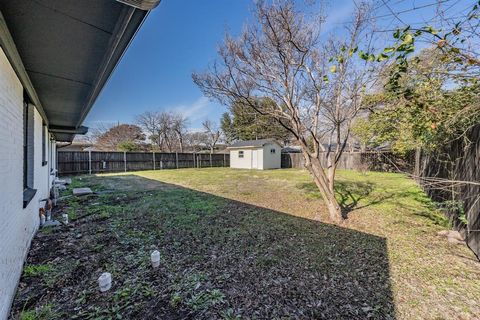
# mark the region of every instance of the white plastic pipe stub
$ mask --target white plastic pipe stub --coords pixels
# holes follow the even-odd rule
[[[102,274],[98,279],[99,288],[101,292],[103,292],[107,291],[111,288],[112,280],[111,274],[107,272],[103,273]]]
[[[151,263],[153,268],[158,268],[160,264],[160,252],[157,250],[156,250],[151,253]]]

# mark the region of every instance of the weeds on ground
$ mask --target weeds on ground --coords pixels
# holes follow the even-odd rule
[[[351,210],[344,227],[311,220],[312,214],[322,210],[322,203],[315,186],[305,172],[298,170],[282,170],[263,172],[223,169],[177,170],[73,179],[72,186],[88,186],[95,190],[113,190],[113,192],[77,198],[69,197],[61,204],[66,211],[73,211],[70,224],[50,233],[42,232],[33,242],[19,292],[14,307],[14,312],[28,318],[51,310],[51,317],[84,319],[112,318],[120,314],[127,318],[176,318],[221,319],[298,317],[305,318],[387,318],[410,319],[413,315],[428,318],[435,309],[435,315],[452,315],[450,308],[454,304],[469,316],[475,314],[478,308],[474,303],[480,289],[474,282],[475,268],[465,258],[467,251],[441,243],[435,236],[443,223],[431,202],[415,184],[401,175],[369,173],[339,172],[337,196],[342,205]],[[114,285],[108,293],[99,293],[96,282],[100,272],[112,272]],[[155,270],[150,267],[149,254],[158,248],[162,255],[161,266]],[[44,250],[46,241],[56,250]],[[61,312],[54,307],[61,302]]]
[[[48,264],[44,264],[34,265],[29,264],[24,267],[23,274],[26,277],[36,277],[40,276],[45,275],[52,271],[53,269],[52,265]]]

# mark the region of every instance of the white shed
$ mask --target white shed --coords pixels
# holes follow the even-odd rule
[[[233,144],[228,148],[230,152],[230,168],[253,169],[258,169],[262,170],[267,169],[274,169],[281,168],[281,145],[276,141],[272,139],[263,139],[259,140],[254,140],[240,141]]]

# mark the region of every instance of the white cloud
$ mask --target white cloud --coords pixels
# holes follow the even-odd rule
[[[189,105],[180,105],[173,108],[171,110],[182,114],[193,122],[201,119],[208,115],[211,107],[211,104],[208,98],[202,96]]]
[[[209,119],[217,122],[218,123],[221,113],[225,111],[222,106],[209,100],[207,97],[202,96],[190,104],[180,105],[166,108],[163,110],[177,112],[185,116],[189,121],[190,126],[190,130],[195,131],[200,131],[201,125],[204,120]]]

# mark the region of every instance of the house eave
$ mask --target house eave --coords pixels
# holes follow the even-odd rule
[[[142,10],[147,10],[145,11],[151,10],[158,6],[160,2],[160,0],[117,0],[117,1],[125,4]]]
[[[225,148],[228,150],[233,149],[254,149],[263,148],[263,146],[241,146],[237,147],[229,147]]]
[[[61,142],[72,142],[76,134],[84,135],[88,132],[88,128],[84,126],[76,127],[54,126],[53,125],[49,127],[49,132],[52,134],[56,141]]]
[[[156,7],[161,0],[89,1],[57,1],[53,0],[27,1],[6,0],[0,2],[0,44],[22,85],[30,102],[36,107],[52,134],[63,139],[73,140],[74,135],[83,132],[82,124],[121,59],[147,16],[150,10]],[[59,132],[51,128],[68,127],[68,132]]]
[[[11,34],[10,33],[3,15],[0,10],[0,46],[3,50],[5,54],[27,94],[32,103],[35,105],[38,111],[47,125],[49,124],[48,118],[39,99],[35,89],[26,71]]]
[[[273,141],[266,142],[261,145],[254,145],[236,146],[229,146],[226,148],[227,150],[232,149],[255,149],[262,148],[266,145],[271,144],[275,144],[281,148],[282,147],[280,143],[276,141],[272,140]]]
[[[89,98],[77,123],[77,126],[81,126],[96,100],[118,64],[122,58],[144,21],[148,15],[149,11],[144,11],[130,6],[124,14],[124,18],[118,26],[116,27],[118,34],[112,41],[109,52],[107,53],[100,69],[100,71],[93,89]]]

